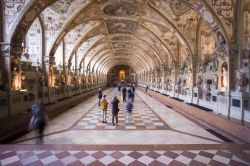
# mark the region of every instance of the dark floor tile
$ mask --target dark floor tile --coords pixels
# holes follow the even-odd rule
[[[147,165],[139,161],[136,160],[132,162],[127,166],[145,166]]]
[[[173,152],[169,151],[166,152],[162,155],[164,155],[170,158],[174,159],[180,155]]]
[[[108,166],[125,166],[125,164],[121,163],[121,162],[117,160],[107,165]]]
[[[195,160],[193,160],[188,164],[191,166],[205,166],[207,165],[203,163]]]
[[[167,166],[167,165],[160,162],[156,160],[155,160],[148,165],[150,166]]]
[[[153,151],[151,151],[145,154],[145,155],[154,159],[156,159],[160,156],[162,155]]]
[[[137,159],[141,157],[142,156],[144,156],[140,153],[135,151],[132,152],[127,155],[130,156],[132,158]]]
[[[167,165],[169,166],[186,166],[186,165],[178,161],[174,160]]]

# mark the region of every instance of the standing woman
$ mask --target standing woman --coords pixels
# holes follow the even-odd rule
[[[118,119],[119,105],[119,99],[118,101],[117,96],[114,96],[114,97],[111,103],[112,105],[112,124],[115,125],[114,120],[115,118],[116,122],[116,125],[118,125]]]
[[[100,105],[101,105],[101,109],[103,112],[103,118],[102,123],[107,123],[106,118],[107,120],[107,113],[108,103],[106,99],[106,95],[104,95]]]

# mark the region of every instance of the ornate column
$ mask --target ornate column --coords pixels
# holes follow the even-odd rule
[[[21,83],[20,74],[20,56],[22,52],[22,47],[18,45],[14,45],[9,43],[0,43],[1,51],[0,50],[2,60],[2,64],[1,64],[3,71],[1,77],[2,82],[3,82],[2,86],[2,90],[6,91],[8,95],[7,101],[8,105],[8,116],[11,116],[11,91],[13,90],[17,90],[21,88],[21,86],[20,81]]]

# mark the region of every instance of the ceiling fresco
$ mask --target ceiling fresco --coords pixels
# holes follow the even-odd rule
[[[129,16],[137,16],[139,15],[139,11],[137,7],[134,4],[126,2],[120,1],[122,2],[116,2],[112,3],[112,2],[105,5],[104,6],[102,10],[104,14],[111,16],[120,16],[124,17]]]
[[[59,62],[65,60],[64,64],[70,64],[77,54],[79,61],[77,66],[90,66],[96,69],[95,65],[107,63],[107,66],[112,66],[106,59],[111,58],[113,62],[123,61],[123,63],[134,65],[142,61],[149,64],[146,69],[152,70],[161,66],[166,66],[170,67],[170,63],[180,64],[188,59],[188,65],[192,65],[192,56],[196,54],[198,39],[203,43],[202,52],[204,59],[210,56],[219,44],[225,48],[229,41],[233,39],[234,33],[234,15],[236,8],[237,0],[164,0],[35,0],[24,0],[12,1],[4,0],[4,11],[6,18],[5,26],[12,32],[11,39],[14,43],[22,42],[22,38],[35,18],[39,18],[44,33],[45,41],[45,56],[54,56],[62,42],[64,43],[64,51],[65,57],[56,61]],[[246,9],[245,15],[246,25],[245,27],[249,27],[249,13]],[[250,43],[250,35],[244,39],[245,46]],[[26,16],[22,18],[22,13],[27,10]],[[14,29],[11,23],[16,23],[17,27]],[[202,32],[202,36],[197,36],[198,31]],[[30,5],[29,9],[24,7]],[[30,18],[26,17],[29,14]]]

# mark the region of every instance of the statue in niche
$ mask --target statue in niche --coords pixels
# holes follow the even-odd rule
[[[87,82],[89,84],[91,84],[91,75],[92,74],[88,73],[88,77]]]
[[[218,88],[218,75],[214,75],[213,78],[213,86],[216,91]]]
[[[192,87],[193,85],[192,86],[193,80],[193,76],[191,67],[188,71],[187,84],[188,87]]]
[[[222,75],[221,79],[222,77],[221,81],[222,85],[221,83],[222,90],[227,90],[228,84],[228,71],[227,64],[225,61],[222,65]]]
[[[86,82],[86,78],[84,74],[82,76],[82,84],[84,85]]]
[[[81,85],[82,83],[82,77],[79,73],[78,75],[77,82],[78,85]]]
[[[14,67],[12,73],[12,84],[11,89],[14,91],[18,90],[19,88],[18,89],[19,81],[19,74],[17,70],[17,67]]]
[[[65,78],[64,73],[60,73],[60,78],[61,86],[64,86],[66,82]]]
[[[41,75],[40,80],[40,86],[43,86],[41,87],[45,86],[45,76],[43,75]]]
[[[49,65],[49,85],[50,87],[54,87],[55,85],[55,76],[54,72],[53,65]]]
[[[72,78],[70,68],[68,69],[67,80],[67,85],[71,85],[72,83]]]

